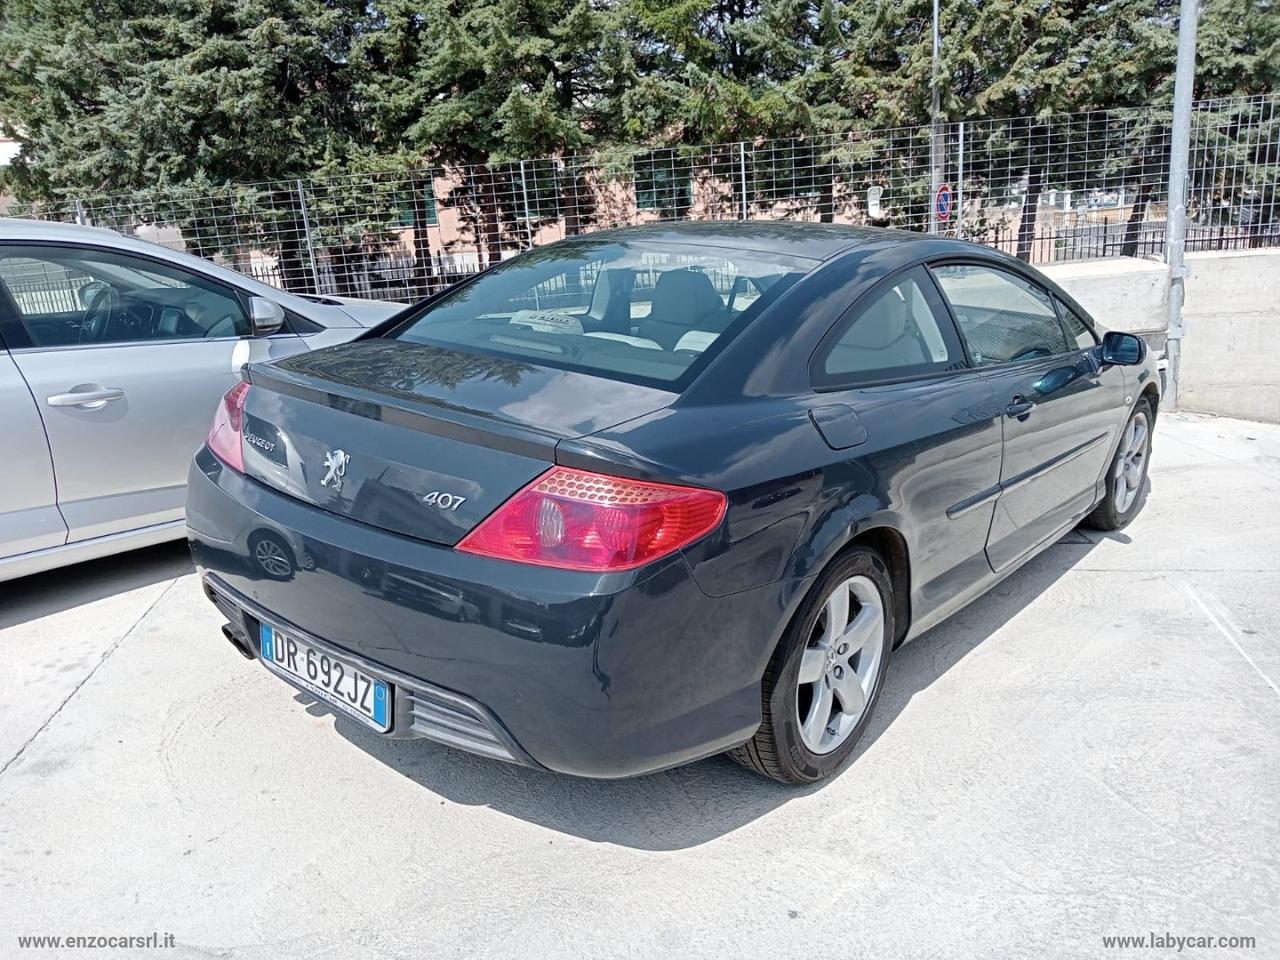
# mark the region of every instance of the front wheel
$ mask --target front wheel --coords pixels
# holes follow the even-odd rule
[[[1100,503],[1082,522],[1084,526],[1105,531],[1119,530],[1127,525],[1139,512],[1150,458],[1152,429],[1154,424],[1154,412],[1149,400],[1143,397],[1136,405],[1127,423],[1106,478],[1106,492]]]
[[[880,556],[866,547],[853,547],[820,577],[783,637],[766,670],[762,685],[762,723],[752,740],[731,752],[735,759],[762,774],[785,784],[813,783],[831,774],[852,752],[865,729],[881,691],[894,637],[893,590],[888,572]]]

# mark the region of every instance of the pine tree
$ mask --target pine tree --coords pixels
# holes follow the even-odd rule
[[[129,190],[195,182],[249,182],[297,175],[350,150],[353,113],[346,80],[345,52],[364,5],[352,0],[7,0],[0,18],[0,60],[10,65],[0,86],[0,117],[23,148],[11,172],[14,186],[26,194],[50,196],[67,191]]]
[[[205,250],[237,254],[233,241],[241,225],[228,223],[230,197],[246,193],[229,186],[306,175],[322,163],[342,162],[352,151],[354,113],[347,83],[346,53],[363,4],[349,0],[7,0],[0,22],[0,60],[10,65],[0,86],[0,117],[22,148],[7,176],[8,185],[22,198],[51,200],[71,195],[130,192],[164,199],[173,221]],[[286,287],[307,286],[300,205],[293,190],[273,198],[266,213],[281,241],[278,258]]]
[[[873,140],[836,141],[816,150],[817,134],[891,126],[923,131],[930,118],[932,0],[26,0],[4,0],[0,21],[0,123],[23,147],[5,182],[23,198],[54,199],[76,192],[152,191],[158,196],[196,196],[240,184],[337,171],[443,164],[467,170],[463,191],[474,203],[478,239],[491,258],[499,256],[504,235],[529,236],[537,219],[565,216],[571,233],[590,215],[590,195],[577,156],[602,147],[754,143],[771,138],[795,138],[789,148],[752,154],[750,176],[722,176],[734,161],[729,150],[713,152],[710,171],[722,182],[792,184],[800,194],[816,189],[823,217],[831,217],[837,180],[850,189],[877,150],[919,171],[922,159]],[[1175,0],[942,0],[941,102],[944,119],[997,118],[981,148],[1001,157],[1010,179],[990,189],[1025,193],[1021,246],[1026,249],[1038,192],[1052,173],[1076,179],[1091,159],[1050,149],[1063,111],[1142,108],[1144,119],[1128,128],[1130,168],[1141,170],[1153,159],[1171,92],[1178,9]],[[1272,91],[1280,81],[1280,11],[1275,0],[1204,0],[1196,92],[1207,98]],[[1241,159],[1272,190],[1276,135],[1246,147]],[[430,183],[408,189],[420,244],[425,242]],[[1243,118],[1234,106],[1211,118],[1226,139]],[[392,178],[374,205],[404,206]],[[298,214],[287,198],[270,204],[274,216],[290,222]],[[301,269],[298,250],[281,250],[287,277]],[[911,182],[911,197],[928,189],[926,174]],[[552,163],[512,165],[528,157],[560,157]],[[355,196],[333,201],[335,210],[361,201]],[[206,219],[186,228],[218,232]]]
[[[427,162],[452,166],[463,174],[462,192],[474,198],[477,237],[492,262],[501,255],[502,232],[526,216],[522,200],[532,176],[534,198],[564,196],[550,207],[579,211],[582,186],[572,169],[562,173],[555,165],[538,164],[517,188],[517,172],[507,164],[522,158],[563,156],[618,136],[619,100],[635,74],[618,6],[589,0],[430,0],[425,4],[394,0],[372,3],[373,27],[354,45],[353,64],[363,78],[357,88],[366,108],[369,141],[377,150],[398,155],[410,163]],[[544,205],[537,202],[528,214],[536,217]]]
[[[686,143],[717,143],[801,135],[816,129],[818,113],[811,97],[810,73],[820,48],[818,5],[808,0],[634,0],[629,21],[636,37],[641,79],[624,101],[624,128],[629,135],[640,140],[679,140]]]

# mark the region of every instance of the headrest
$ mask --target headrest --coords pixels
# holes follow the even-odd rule
[[[876,350],[883,349],[898,340],[904,334],[909,317],[909,306],[896,286],[885,294],[856,320],[844,339],[847,345]]]
[[[655,286],[649,319],[693,328],[701,318],[723,310],[724,304],[707,274],[687,269],[677,269],[661,273]]]

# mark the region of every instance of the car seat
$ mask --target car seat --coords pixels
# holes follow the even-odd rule
[[[724,304],[709,278],[703,273],[687,269],[662,272],[654,288],[649,316],[638,324],[637,336],[655,341],[667,350],[673,350],[683,335],[695,329],[719,332],[726,323],[727,315]]]

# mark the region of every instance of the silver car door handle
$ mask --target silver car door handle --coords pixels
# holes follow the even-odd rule
[[[62,393],[48,396],[46,400],[47,404],[54,407],[89,407],[95,405],[102,405],[107,402],[124,398],[125,394],[122,388],[105,388],[97,390]]]

